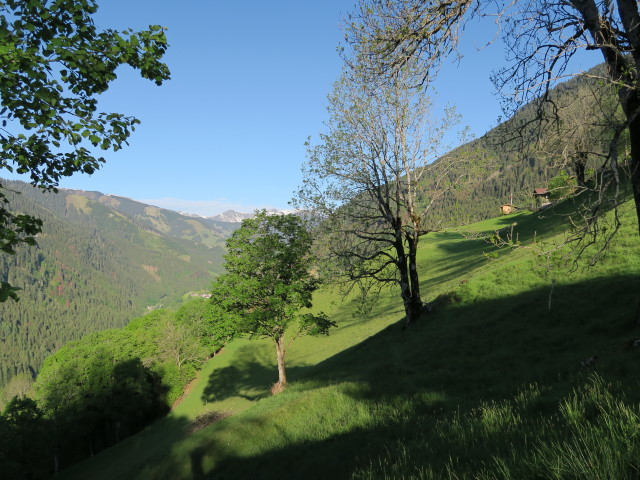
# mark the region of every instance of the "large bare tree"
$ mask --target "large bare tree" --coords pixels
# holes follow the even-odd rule
[[[421,295],[417,259],[420,237],[438,226],[430,219],[429,212],[434,203],[456,180],[452,167],[461,157],[444,157],[434,163],[444,150],[445,133],[459,120],[453,110],[447,109],[440,120],[435,121],[428,97],[408,84],[409,65],[399,69],[392,82],[381,84],[371,83],[365,65],[355,60],[344,72],[329,97],[330,118],[318,144],[309,147],[308,161],[303,168],[304,182],[295,201],[297,206],[311,210],[323,220],[320,226],[324,258],[330,259],[335,274],[349,285],[359,285],[364,293],[372,287],[399,285],[408,324],[415,321],[425,308]],[[428,177],[431,186],[425,194],[421,184]]]
[[[504,67],[495,73],[494,82],[508,99],[507,112],[513,112],[527,102],[537,99],[538,113],[537,120],[542,123],[557,119],[557,112],[551,98],[551,88],[569,76],[583,73],[572,69],[571,59],[580,51],[597,51],[607,67],[603,79],[616,89],[618,103],[623,113],[623,123],[613,126],[605,167],[611,172],[618,172],[618,143],[623,132],[627,131],[630,144],[628,164],[640,232],[640,87],[638,75],[640,64],[640,22],[639,3],[634,0],[597,1],[593,0],[530,0],[482,2],[478,0],[361,0],[350,18],[347,40],[357,49],[369,55],[371,67],[370,73],[379,78],[391,78],[408,62],[417,61],[421,66],[415,79],[418,84],[433,77],[444,58],[457,53],[465,23],[476,16],[486,16],[496,22],[498,32],[507,46],[507,57]],[[603,204],[592,204],[593,215],[586,215],[586,230],[590,230]],[[599,192],[605,192],[611,185],[606,181]]]

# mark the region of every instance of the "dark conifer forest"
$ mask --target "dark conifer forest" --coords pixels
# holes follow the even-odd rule
[[[167,306],[178,302],[186,292],[207,289],[215,275],[221,272],[224,238],[233,226],[200,218],[185,216],[120,197],[107,196],[94,192],[81,192],[62,190],[58,193],[43,193],[27,184],[15,181],[3,182],[14,209],[42,218],[44,227],[35,247],[21,246],[15,255],[3,254],[0,258],[0,268],[5,280],[20,288],[18,302],[10,300],[0,304],[0,385],[5,384],[14,375],[25,372],[34,377],[45,358],[71,340],[76,340],[90,333],[124,326],[133,318],[159,306]]]

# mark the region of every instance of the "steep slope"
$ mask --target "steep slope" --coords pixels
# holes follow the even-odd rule
[[[21,247],[16,255],[0,255],[0,270],[4,279],[21,288],[20,301],[0,304],[0,386],[15,374],[22,372],[35,373],[46,356],[67,342],[94,331],[123,326],[131,319],[159,304],[166,305],[176,301],[186,292],[208,288],[214,276],[221,272],[224,238],[236,226],[188,217],[120,197],[103,195],[97,192],[62,190],[58,194],[41,192],[22,182],[4,181],[14,211],[35,215],[44,221],[43,233],[38,236],[38,247]]]
[[[58,194],[51,196],[47,195],[46,202],[47,207],[74,223],[93,224],[100,224],[105,222],[104,216],[116,212],[123,214],[131,223],[140,228],[161,236],[188,240],[210,246],[224,246],[224,240],[237,226],[234,221],[227,221],[189,215],[149,205],[121,196],[79,190],[61,189]],[[93,203],[98,203],[107,209],[97,209],[86,208],[87,203],[86,199]],[[31,190],[22,191],[23,195],[37,195],[37,191]]]
[[[434,179],[446,169],[447,175],[455,185],[442,198],[438,199],[426,218],[426,224],[447,227],[481,221],[499,214],[501,205],[510,201],[511,194],[514,204],[524,209],[534,206],[533,189],[548,186],[550,180],[563,170],[574,176],[573,163],[563,155],[563,151],[575,149],[575,138],[568,134],[570,128],[566,125],[579,120],[581,141],[591,137],[585,167],[587,172],[591,169],[596,170],[602,166],[603,160],[601,154],[609,152],[609,145],[605,140],[598,144],[594,139],[603,139],[603,125],[610,125],[611,105],[615,105],[615,91],[602,86],[598,79],[602,77],[601,70],[605,67],[601,65],[593,68],[583,76],[573,78],[553,88],[550,97],[558,111],[546,112],[547,121],[539,123],[535,120],[540,108],[539,102],[532,102],[522,108],[511,118],[491,130],[481,137],[461,146],[450,153],[446,161],[439,161],[442,165],[441,169],[436,168],[431,176],[425,176],[423,183],[422,201],[425,206],[430,201],[429,192],[434,183]],[[626,162],[625,149],[629,142],[624,137],[618,142],[620,163]],[[575,115],[584,114],[584,104],[594,104],[600,107],[589,111],[587,118],[575,120]],[[462,161],[458,167],[450,158],[465,157],[472,159],[471,165]],[[548,121],[554,115],[558,115],[559,123]]]
[[[327,311],[340,327],[326,339],[297,339],[288,355],[292,388],[273,398],[267,390],[276,377],[272,346],[263,342],[235,341],[205,369],[187,399],[168,417],[139,435],[59,475],[62,479],[268,478],[482,478],[632,478],[640,467],[637,434],[640,351],[631,341],[639,336],[633,320],[640,274],[632,204],[623,208],[624,227],[615,240],[608,257],[596,267],[571,273],[532,255],[528,249],[494,251],[485,240],[453,231],[427,235],[419,250],[419,265],[427,298],[452,291],[452,303],[427,316],[411,328],[403,329],[401,304],[396,291],[388,292],[368,318],[354,316],[354,304],[348,299],[340,304],[329,288],[316,299],[316,307]],[[563,218],[526,212],[498,218],[467,228],[485,235],[514,225],[524,247],[532,247],[534,236],[540,242],[561,241],[568,224]],[[196,416],[207,413],[218,421],[197,432]],[[587,459],[591,473],[579,474],[579,458]]]

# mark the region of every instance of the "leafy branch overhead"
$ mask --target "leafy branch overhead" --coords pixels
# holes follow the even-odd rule
[[[168,45],[163,28],[156,25],[139,32],[132,31],[100,30],[95,26],[92,16],[99,8],[94,0],[59,0],[47,3],[43,0],[17,1],[0,1],[0,68],[3,73],[0,79],[0,142],[1,148],[0,167],[12,172],[29,175],[33,185],[48,190],[55,190],[61,178],[78,172],[92,174],[106,161],[93,153],[93,149],[118,150],[124,146],[139,120],[121,113],[98,112],[98,96],[106,91],[116,76],[118,66],[128,65],[139,71],[141,76],[159,85],[170,77],[169,69],[161,60]],[[32,217],[11,214],[6,196],[0,192],[0,248],[9,254],[21,243],[33,244],[33,238],[41,229],[41,222]]]

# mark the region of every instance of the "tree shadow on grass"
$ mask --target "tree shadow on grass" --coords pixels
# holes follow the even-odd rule
[[[624,348],[624,339],[639,334],[632,320],[640,278],[628,275],[556,286],[556,302],[550,311],[547,306],[548,290],[543,288],[496,300],[455,305],[423,318],[419,323],[405,330],[400,322],[308,370],[300,379],[309,389],[334,384],[339,392],[380,413],[380,421],[345,431],[326,432],[322,440],[296,432],[296,441],[285,447],[245,457],[228,450],[215,465],[203,468],[204,478],[349,478],[355,469],[368,467],[379,456],[401,455],[404,450],[410,452],[415,464],[443,468],[448,459],[471,456],[479,465],[493,454],[511,455],[511,447],[527,449],[521,430],[482,423],[480,427],[490,429],[469,443],[469,438],[457,437],[455,429],[434,443],[425,440],[424,433],[442,427],[441,419],[463,415],[481,420],[480,409],[515,400],[517,392],[532,384],[540,386],[542,394],[530,411],[523,410],[523,428],[534,428],[541,415],[557,412],[558,400],[577,386],[584,384],[593,372],[613,381],[624,379],[638,362],[638,352]],[[599,357],[597,365],[587,368],[581,365],[581,360],[595,354]],[[428,400],[435,393],[442,400],[433,404]],[[634,402],[640,396],[629,387]],[[219,449],[224,447],[212,443],[206,448]],[[381,405],[391,406],[389,411],[380,410]]]
[[[637,374],[640,357],[638,350],[625,348],[624,340],[639,336],[633,318],[640,282],[637,275],[621,275],[555,286],[552,310],[548,310],[548,288],[539,288],[516,295],[488,301],[472,301],[451,305],[421,318],[419,322],[405,329],[402,321],[313,367],[293,368],[291,377],[296,379],[295,402],[287,403],[287,391],[259,412],[240,414],[193,435],[186,443],[177,444],[178,438],[163,447],[164,461],[160,450],[147,460],[144,472],[154,473],[137,478],[258,479],[279,478],[331,479],[350,478],[353,471],[376,463],[379,456],[401,460],[407,451],[414,467],[429,467],[441,472],[450,458],[472,458],[479,466],[494,454],[517,455],[529,448],[520,429],[503,428],[499,422],[481,436],[456,435],[455,417],[481,418],[480,408],[513,400],[522,389],[534,383],[541,388],[541,399],[522,421],[525,429],[539,421],[541,415],[556,415],[559,399],[584,382],[594,370],[606,380],[628,386],[629,401],[638,403]],[[228,378],[235,386],[219,384],[228,380],[217,376],[209,383],[229,395],[270,383],[275,377],[275,369],[252,357],[239,366],[241,380]],[[344,409],[338,421],[332,418],[332,400],[350,397],[354,409],[366,408],[373,421],[349,422]],[[256,446],[239,451],[228,438],[251,438]],[[296,416],[290,417],[296,427],[289,431],[287,421],[280,421],[279,414],[297,408]],[[581,367],[581,359],[597,354],[597,364],[589,368]],[[262,446],[260,432],[280,439]],[[315,389],[328,387],[329,400],[323,400],[324,392],[309,398]],[[445,430],[436,442],[430,435],[437,427]],[[217,435],[228,428],[229,434]],[[114,475],[110,478],[132,478]],[[448,421],[452,431],[446,431]]]
[[[232,365],[216,369],[211,374],[201,396],[201,400],[205,403],[224,400],[233,397],[237,397],[253,401],[269,396],[271,386],[278,381],[278,373],[275,361],[275,347],[273,351],[273,363],[256,354],[257,350],[255,345],[249,344],[235,352]],[[293,380],[309,367],[300,366],[289,366],[286,368],[288,379]]]
[[[362,343],[350,348],[318,365],[317,380],[364,380],[372,387],[371,392],[407,391],[439,385],[447,396],[488,395],[504,395],[495,385],[532,382],[537,379],[568,378],[581,368],[581,360],[597,354],[600,366],[614,366],[617,357],[632,354],[624,347],[625,337],[639,336],[634,317],[640,286],[640,277],[632,275],[599,278],[567,285],[556,285],[553,292],[552,309],[548,309],[550,287],[540,287],[526,292],[489,301],[471,301],[452,305],[423,316],[418,323],[405,330],[402,323],[393,325]],[[351,364],[360,365],[358,369],[340,367]],[[390,390],[386,384],[390,382],[395,385]]]
[[[55,478],[61,480],[106,480],[135,478],[138,473],[144,470],[147,466],[160,463],[175,444],[184,441],[188,435],[187,430],[190,421],[185,417],[180,417],[169,415],[150,426],[137,434],[127,438],[115,445],[86,460],[60,472]]]

